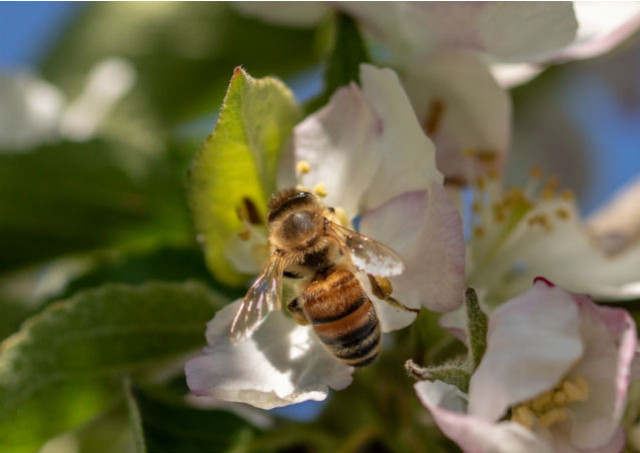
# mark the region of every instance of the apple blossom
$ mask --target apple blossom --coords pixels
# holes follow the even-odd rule
[[[517,451],[554,452],[558,453],[621,452],[625,439],[620,422],[625,403],[637,341],[635,324],[627,312],[621,309],[597,306],[588,296],[568,293],[539,277],[531,289],[500,306],[489,318],[486,353],[470,380],[468,395],[451,385],[438,381],[421,381],[414,385],[421,402],[429,409],[440,429],[467,453],[509,453]]]
[[[0,76],[0,150],[18,151],[61,140],[84,141],[93,137],[115,106],[132,88],[135,82],[136,72],[129,62],[121,58],[112,58],[100,59],[89,72],[84,89],[80,95],[71,102],[67,102],[63,94],[56,86],[29,73],[23,73]]]
[[[460,217],[442,185],[443,177],[435,167],[435,148],[422,131],[395,72],[362,64],[361,71],[362,90],[354,84],[338,89],[328,105],[303,121],[294,129],[291,148],[283,158],[278,181],[279,187],[290,187],[297,182],[323,196],[327,205],[335,207],[346,225],[359,221],[359,232],[387,244],[402,256],[406,267],[404,274],[390,278],[394,297],[410,308],[424,307],[441,312],[453,310],[460,304],[464,286],[464,247]],[[233,346],[228,338],[231,320],[241,300],[218,312],[207,328],[205,353],[186,364],[187,383],[196,395],[209,395],[225,400],[245,402],[263,408],[275,407],[311,399],[320,400],[327,396],[328,388],[341,389],[349,385],[353,369],[339,362],[326,352],[310,326],[299,326],[282,312],[273,312],[253,336]],[[383,332],[394,330],[411,324],[416,313],[400,311],[377,298],[370,292]],[[233,263],[245,269],[255,266],[254,255],[246,250],[265,246],[264,235],[252,234],[247,247],[237,242],[230,245],[229,252],[237,255]]]

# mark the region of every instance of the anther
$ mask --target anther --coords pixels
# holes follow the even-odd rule
[[[561,193],[561,198],[566,201],[573,201],[575,197],[573,191],[572,191],[569,189],[564,189]]]
[[[539,425],[543,428],[549,428],[552,424],[566,420],[568,414],[566,408],[555,408],[550,410],[539,416]]]
[[[556,214],[560,219],[565,220],[569,218],[569,214],[566,209],[560,208],[556,210]]]
[[[306,174],[310,172],[311,166],[307,161],[303,160],[297,162],[296,167],[296,172],[303,174]]]
[[[315,192],[314,193],[320,197],[326,197],[328,193],[327,192],[326,187],[324,183],[317,183],[313,190]]]
[[[522,405],[515,408],[514,413],[511,420],[527,428],[532,428],[536,419],[532,411],[524,405]]]
[[[484,236],[485,232],[484,228],[480,226],[476,226],[475,228],[474,226],[473,232],[474,236],[479,238]]]

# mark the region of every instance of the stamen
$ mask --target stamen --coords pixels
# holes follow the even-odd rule
[[[306,161],[302,160],[296,163],[296,172],[303,174],[308,174],[311,168],[310,164]]]
[[[531,168],[530,173],[530,177],[534,179],[541,179],[542,175],[542,170],[539,166],[535,166]]]
[[[513,415],[511,421],[518,423],[526,428],[531,429],[536,421],[536,418],[532,411],[524,405],[521,405],[514,409]]]
[[[430,103],[428,112],[423,127],[425,132],[429,137],[433,137],[433,135],[439,131],[440,127],[444,114],[445,109],[445,105],[442,100],[437,99],[433,99]]]
[[[563,220],[567,220],[569,218],[569,214],[566,209],[560,208],[556,210],[556,216]]]
[[[565,408],[555,408],[546,412],[539,416],[539,424],[542,428],[546,428],[550,427],[554,423],[563,421],[567,419],[568,413]]]
[[[335,207],[334,209],[335,211],[335,215],[340,225],[347,227],[350,227],[350,221],[346,212],[343,208],[339,207]]]
[[[568,417],[568,411],[567,406],[572,403],[586,401],[589,397],[589,387],[587,382],[581,377],[577,377],[572,381],[568,379],[564,379],[557,384],[554,388],[543,393],[531,400],[522,403],[512,408],[512,412],[511,421],[518,423],[528,428],[532,428],[536,425],[544,429],[548,428],[555,423],[565,421]]]
[[[475,226],[477,227],[474,227],[473,232],[474,236],[479,238],[484,236],[485,235],[485,231],[483,227],[479,226]]]
[[[481,149],[475,151],[475,159],[483,163],[493,163],[497,161],[498,153],[493,149]]]
[[[573,201],[575,198],[575,196],[572,190],[568,189],[564,189],[561,193],[561,198],[566,201]]]
[[[238,233],[238,237],[239,236],[241,240],[246,241],[250,240],[251,234],[251,230],[250,232],[249,228]]]
[[[562,388],[565,394],[567,395],[569,402],[580,401],[584,401],[588,400],[589,396],[589,390],[588,385],[584,379],[579,377],[573,382],[567,380],[563,382]]]
[[[315,192],[314,193],[320,197],[326,197],[328,193],[327,192],[326,187],[324,183],[317,183],[313,190]]]

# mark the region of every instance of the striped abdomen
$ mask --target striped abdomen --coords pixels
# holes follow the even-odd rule
[[[339,360],[349,365],[357,367],[368,365],[374,361],[380,349],[381,337],[379,322],[372,303],[368,297],[361,284],[354,274],[346,270],[333,268],[323,273],[318,273],[314,279],[304,291],[302,296],[303,302],[303,309],[307,318],[313,326],[314,330],[329,352]]]

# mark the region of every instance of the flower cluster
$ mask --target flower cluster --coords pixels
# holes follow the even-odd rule
[[[449,380],[426,367],[414,389],[442,432],[468,453],[536,451],[565,453],[620,452],[626,442],[621,422],[637,347],[636,327],[630,315],[622,309],[597,305],[586,292],[600,302],[639,295],[640,245],[612,257],[584,230],[571,192],[559,190],[555,179],[544,181],[536,168],[525,187],[506,189],[500,177],[509,144],[510,103],[505,86],[532,75],[551,62],[598,55],[629,35],[640,23],[637,5],[629,6],[625,14],[579,4],[460,4],[454,5],[397,3],[379,6],[352,3],[335,6],[358,19],[369,42],[385,48],[393,58],[386,61],[401,73],[362,63],[359,83],[338,88],[328,104],[296,125],[278,168],[277,188],[301,186],[312,190],[333,208],[343,225],[387,245],[400,255],[407,270],[390,278],[394,297],[407,307],[443,313],[441,324],[469,345],[474,360],[444,366],[462,378]],[[273,311],[251,337],[233,345],[228,334],[241,299],[219,311],[206,328],[207,348],[186,364],[187,382],[193,393],[267,409],[308,400],[323,400],[331,389],[341,390],[351,383],[353,369],[331,357],[310,325],[298,325],[282,311]],[[258,273],[270,249],[266,225],[252,224],[246,237],[230,239],[224,250],[236,271]],[[278,6],[240,5],[243,12],[296,25],[316,23],[329,7],[314,3],[282,12]],[[411,325],[417,315],[386,303],[373,287],[365,285],[384,333]],[[466,316],[461,304],[465,286],[476,288],[482,309],[478,317]],[[470,210],[462,209],[461,186],[471,195]],[[610,13],[594,28],[594,11]],[[465,245],[461,211],[471,232]]]

